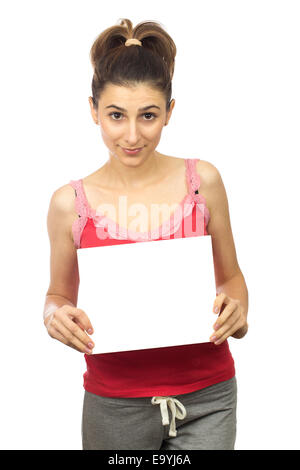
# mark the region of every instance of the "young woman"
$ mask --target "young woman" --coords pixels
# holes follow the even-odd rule
[[[93,121],[100,127],[103,140],[109,151],[109,158],[103,166],[84,178],[73,180],[56,190],[51,198],[47,221],[51,250],[51,280],[45,301],[44,322],[50,336],[85,354],[87,369],[84,375],[85,391],[82,420],[82,435],[83,449],[235,449],[237,389],[234,364],[227,337],[242,338],[247,332],[248,291],[236,255],[225,189],[219,172],[214,165],[204,160],[174,157],[162,154],[156,150],[164,126],[168,125],[175,103],[171,96],[176,48],[172,39],[159,23],[148,21],[139,23],[134,29],[130,20],[124,18],[120,23],[107,29],[97,37],[91,49],[91,59],[94,69],[92,95],[89,99]],[[212,239],[217,295],[212,301],[212,307],[218,314],[209,342],[196,344],[93,355],[92,325],[86,312],[77,306],[79,281],[77,250],[89,247],[142,242],[168,238],[211,235]],[[144,230],[133,230],[133,219],[119,209],[120,196],[125,197],[129,208],[136,203],[147,209],[138,220]],[[176,209],[161,213],[158,221],[153,222],[152,204]],[[112,209],[107,216],[98,208],[103,204]],[[168,405],[172,414],[169,420]]]

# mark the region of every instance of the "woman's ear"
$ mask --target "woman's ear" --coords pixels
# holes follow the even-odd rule
[[[175,99],[172,99],[170,103],[170,105],[169,110],[167,114],[167,118],[165,124],[166,125],[167,125],[171,117],[172,112],[175,105]]]
[[[93,119],[96,125],[97,123],[98,125],[98,119],[97,112],[94,107],[93,97],[92,99],[91,95],[88,99],[89,101],[91,113]]]

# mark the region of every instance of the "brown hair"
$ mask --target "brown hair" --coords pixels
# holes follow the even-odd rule
[[[132,22],[128,19],[120,19],[118,25],[112,26],[103,31],[95,40],[91,48],[90,57],[94,72],[92,83],[92,89],[94,108],[98,109],[98,100],[107,83],[122,86],[131,86],[138,83],[144,82],[159,90],[165,95],[166,101],[166,111],[169,110],[172,92],[172,85],[171,81],[173,76],[176,51],[176,46],[172,39],[169,35],[158,22],[150,21],[141,22],[133,28]],[[135,38],[142,42],[142,46],[136,45],[125,46],[126,39]]]

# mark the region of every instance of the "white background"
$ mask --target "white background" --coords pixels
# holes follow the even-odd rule
[[[142,2],[138,1],[105,3],[97,1],[25,1],[2,2],[0,12],[1,82],[1,261],[1,429],[0,444],[2,449],[81,449],[81,419],[85,363],[83,355],[50,338],[44,327],[42,317],[45,296],[49,283],[49,245],[46,220],[51,195],[59,187],[74,179],[83,177],[101,167],[107,159],[108,152],[90,115],[88,98],[91,94],[92,67],[89,61],[89,49],[97,35],[123,17],[131,19],[134,25],[143,20],[159,21],[173,38],[178,49],[172,93],[176,103],[169,125],[164,129],[158,151],[179,157],[200,158],[214,164],[220,171],[227,191],[233,232],[239,262],[249,289],[249,332],[242,340],[228,339],[235,360],[238,388],[238,421],[236,449],[299,449],[299,250],[298,195],[300,144],[299,2],[286,0],[189,1],[184,9],[181,2],[161,1]]]

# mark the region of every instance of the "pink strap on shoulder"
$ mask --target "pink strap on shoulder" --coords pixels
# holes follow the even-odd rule
[[[201,183],[201,179],[199,173],[198,175],[196,164],[201,159],[187,159],[186,162],[187,168],[188,182],[190,193],[193,197],[194,201],[197,203],[196,207],[199,207],[204,215],[205,219],[205,226],[207,225],[210,218],[210,214],[207,206],[205,197],[198,191],[200,187]],[[202,204],[202,209],[200,208]]]
[[[196,164],[199,159],[185,159],[186,167],[187,181],[189,190],[189,194],[194,195],[195,193],[199,188],[201,183],[200,176],[197,172]]]
[[[80,179],[78,180],[72,180],[68,183],[74,188],[76,197],[75,200],[75,207],[77,214],[81,217],[87,217],[89,213],[89,208],[86,199],[82,184],[82,180]]]
[[[75,189],[75,210],[79,217],[73,222],[72,229],[74,241],[76,248],[80,248],[80,242],[82,231],[86,224],[88,216],[88,208],[87,203],[83,189],[81,180],[72,180],[68,183]]]

